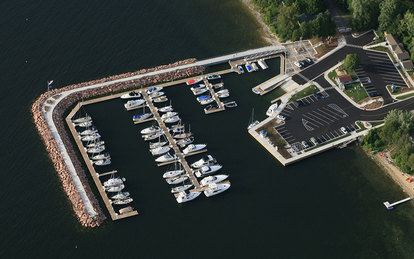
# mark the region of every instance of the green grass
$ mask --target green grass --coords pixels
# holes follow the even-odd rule
[[[387,47],[382,46],[378,46],[378,47],[371,48],[371,49],[380,51],[385,52],[387,52],[391,58],[394,64],[395,62],[396,64],[396,61],[391,52]]]
[[[344,93],[346,94],[353,100],[357,103],[364,99],[368,97],[368,96],[364,88],[362,87],[361,87],[360,83],[354,83],[346,85],[345,84],[345,88]]]
[[[414,96],[414,93],[410,93],[412,94],[409,94],[401,96],[396,97],[396,99],[401,100],[407,99],[408,98]]]
[[[375,121],[369,122],[372,126],[373,127],[383,124],[385,122],[382,120],[380,121]]]
[[[395,91],[393,92],[391,91],[392,87],[391,85],[388,85],[386,86],[390,93],[392,93],[394,95],[402,93],[401,88],[402,87],[396,87]]]
[[[363,124],[362,122],[358,121],[355,123],[357,124],[359,128],[356,132],[360,132],[364,130],[366,130],[366,128]]]
[[[323,44],[319,46],[315,48],[315,49],[317,53],[315,56],[318,58],[319,58],[335,48],[337,47],[335,46],[328,46],[324,44]]]
[[[328,75],[328,77],[332,80],[330,81],[334,82],[337,87],[338,85],[335,79],[337,76],[337,74],[335,70],[331,71]]]
[[[347,134],[343,135],[337,138],[329,140],[328,142],[325,142],[319,145],[313,147],[306,150],[304,151],[306,152],[310,151],[314,149],[318,148],[331,143],[344,138],[350,136],[350,134]]]
[[[302,98],[313,94],[317,92],[318,92],[318,88],[314,85],[310,85],[312,86],[307,87],[304,89],[293,95],[289,101],[289,102],[297,100]]]

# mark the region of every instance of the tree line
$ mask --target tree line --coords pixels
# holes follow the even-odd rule
[[[289,40],[294,41],[301,39],[299,38],[306,39],[316,36],[327,36],[335,34],[335,25],[330,16],[330,12],[326,8],[325,0],[252,0],[260,9],[265,22],[269,25],[272,31],[283,41]]]
[[[371,130],[363,139],[362,143],[365,148],[371,151],[383,151],[386,147],[391,153],[391,157],[395,159],[395,163],[404,173],[412,173],[414,170],[414,144],[410,134],[414,132],[414,117],[409,111],[393,110],[386,116],[383,127]]]

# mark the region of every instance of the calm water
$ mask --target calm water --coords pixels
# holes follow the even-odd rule
[[[232,189],[225,194],[209,199],[201,197],[192,203],[177,205],[161,175],[164,171],[156,166],[138,132],[144,127],[131,124],[131,113],[124,112],[121,100],[114,100],[85,108],[93,115],[113,157],[114,165],[128,180],[127,187],[142,215],[114,223],[109,222],[99,229],[87,230],[79,227],[29,115],[30,106],[34,99],[46,89],[46,80],[55,79],[55,87],[171,62],[190,57],[205,58],[265,45],[257,33],[257,25],[237,0],[183,1],[102,1],[75,2],[43,1],[38,3],[3,1],[0,5],[2,11],[0,27],[3,36],[1,60],[1,114],[4,126],[0,128],[1,149],[0,164],[3,177],[0,247],[1,258],[20,257],[171,257],[330,257],[410,257],[413,252],[413,207],[407,203],[390,213],[383,208],[382,201],[392,201],[406,196],[356,147],[332,151],[285,168],[251,138],[245,129],[254,106],[257,119],[262,119],[272,96],[261,98],[252,94],[250,88],[275,73],[277,60],[271,66],[273,70],[249,75],[228,75],[223,80],[240,107],[206,117],[189,90],[183,85],[170,88],[166,91],[183,120],[190,124],[198,142],[208,144],[209,153],[215,156],[224,166],[223,172],[231,174]]]

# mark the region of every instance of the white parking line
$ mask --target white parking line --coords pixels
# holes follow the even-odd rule
[[[311,111],[314,113],[318,116],[322,117],[326,119],[331,122],[333,122],[335,121],[323,114],[321,114],[315,111]],[[311,114],[311,112],[308,113],[312,115],[314,114]],[[325,120],[324,122],[326,122]],[[327,124],[329,124],[328,122]]]
[[[333,133],[335,132],[329,132],[333,137],[334,138],[338,137]]]
[[[325,124],[328,125],[330,124],[328,123],[317,116],[314,115],[310,113],[307,113],[308,117],[311,120],[314,121],[323,126],[325,126]],[[314,118],[311,118],[308,116],[312,116]],[[320,122],[322,121],[323,123]]]
[[[329,109],[325,107],[320,108],[322,109],[329,114],[333,114],[331,115],[339,118],[343,118],[343,116],[344,114],[338,111],[333,109]]]
[[[317,125],[316,124],[312,122],[315,122],[321,126],[325,126],[325,124],[323,124],[312,118],[311,118],[308,116],[304,114],[302,114],[302,116],[307,118],[308,121],[309,119],[311,124],[312,123],[313,125]],[[317,127],[319,127],[318,125]]]
[[[329,116],[335,120],[339,120],[339,119],[332,115],[318,108],[318,112],[319,111],[322,113],[327,114],[325,115]]]

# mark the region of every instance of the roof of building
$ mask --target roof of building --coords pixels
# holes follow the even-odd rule
[[[349,82],[353,80],[351,76],[347,74],[345,75],[338,76],[339,81],[343,83]]]
[[[386,34],[386,38],[388,42],[392,47],[398,45],[398,42],[397,41],[392,34]]]
[[[403,53],[396,53],[398,58],[400,61],[409,60],[410,58],[410,56],[408,52],[406,51],[401,52]]]
[[[414,66],[411,60],[404,60],[406,61],[402,61],[402,63],[403,67],[407,70],[413,70]]]

